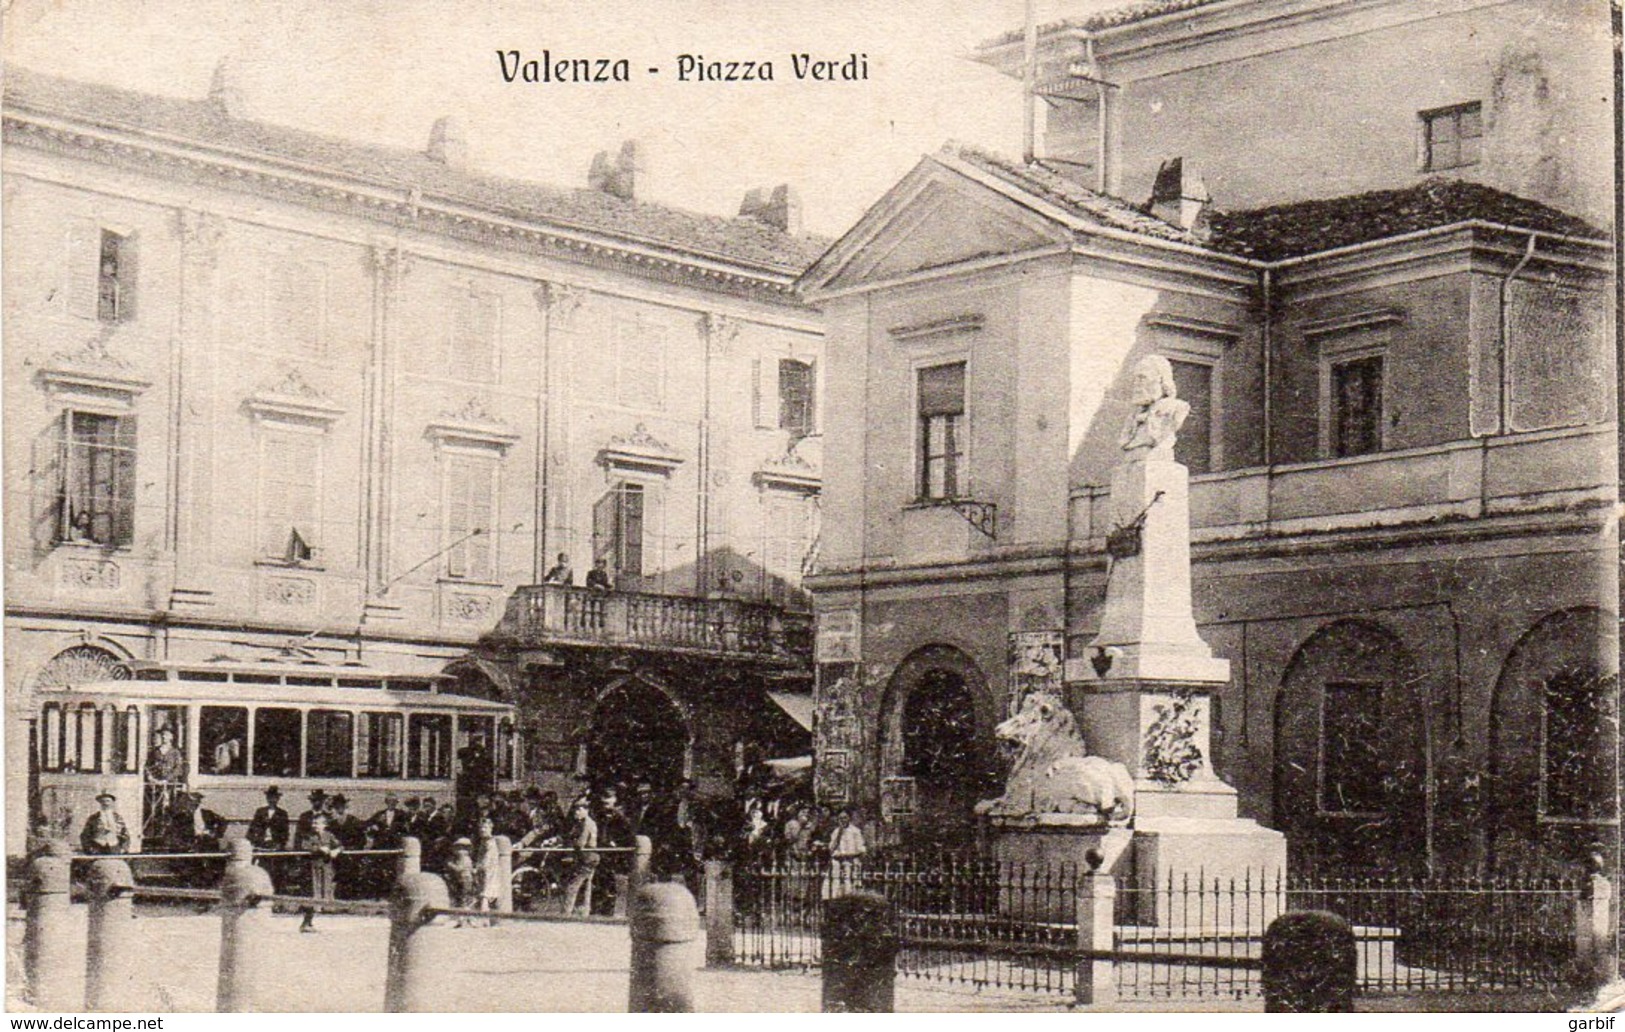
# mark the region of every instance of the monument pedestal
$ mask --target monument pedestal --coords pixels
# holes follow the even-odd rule
[[[1056,886],[1092,870],[1087,854],[1094,849],[1101,855],[1100,871],[1128,879],[1133,874],[1132,829],[1119,825],[1110,825],[1096,815],[1042,814],[1018,818],[996,816],[988,818],[989,853],[1000,865],[999,913],[1003,916],[1042,922],[1069,923],[1076,919],[1076,904],[1070,893],[1036,891],[1025,883],[1046,875]]]

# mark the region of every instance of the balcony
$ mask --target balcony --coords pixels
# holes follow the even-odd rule
[[[770,604],[740,600],[598,590],[561,585],[531,585],[518,588],[508,600],[505,613],[489,639],[525,649],[564,645],[667,651],[793,666],[811,666],[811,615],[791,613]]]
[[[1605,507],[1615,499],[1615,435],[1612,428],[1594,426],[1500,436],[1349,458],[1235,470],[1191,477],[1190,504],[1193,542],[1216,542],[1270,535],[1368,529],[1376,527]],[[1074,490],[1072,498],[1074,536],[1102,550],[1111,518],[1108,489],[1095,487]]]

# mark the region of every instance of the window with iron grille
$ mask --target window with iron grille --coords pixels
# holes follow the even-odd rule
[[[947,500],[959,497],[964,486],[965,363],[958,362],[920,369],[917,374],[917,407],[919,474],[918,496],[922,500]]]
[[[1479,163],[1482,134],[1482,115],[1480,102],[1473,102],[1450,107],[1421,112],[1425,146],[1424,167],[1429,171],[1469,166]]]
[[[1386,811],[1385,768],[1382,757],[1381,724],[1383,683],[1368,681],[1328,682],[1324,688],[1320,743],[1320,808],[1323,812],[1374,814]]]
[[[1383,359],[1381,355],[1368,355],[1335,363],[1330,370],[1330,387],[1331,449],[1333,457],[1346,457],[1377,452],[1382,448],[1383,392]]]
[[[814,368],[811,364],[791,359],[781,359],[778,364],[779,427],[790,432],[795,437],[805,437],[813,432],[814,422]]]
[[[62,415],[56,506],[57,540],[123,547],[133,542],[136,417],[72,411]]]

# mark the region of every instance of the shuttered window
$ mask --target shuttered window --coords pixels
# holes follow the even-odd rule
[[[133,318],[135,310],[136,249],[132,237],[106,229],[89,220],[78,220],[69,225],[65,258],[64,297],[66,311],[75,316],[104,323],[119,323]]]
[[[61,436],[59,461],[54,466],[60,478],[56,489],[57,501],[50,509],[57,522],[57,540],[126,547],[133,542],[137,418],[74,411],[64,412],[59,429]]]
[[[320,542],[319,512],[322,436],[299,431],[268,429],[262,434],[259,500],[259,541],[261,555],[293,562],[313,559]]]
[[[485,295],[464,293],[456,297],[453,304],[446,374],[452,378],[485,383],[496,382],[498,368],[498,339],[499,311],[496,299]]]
[[[622,482],[601,498],[594,508],[594,560],[607,559],[617,586],[632,587],[620,584],[621,578],[645,576],[646,491],[643,484]]]
[[[446,560],[448,577],[489,580],[493,577],[493,527],[496,463],[494,459],[476,456],[448,455],[443,458],[445,486],[445,539],[449,547]]]
[[[962,488],[964,449],[963,438],[965,407],[965,363],[959,362],[918,370],[917,395],[919,471],[919,497],[923,500],[943,500],[959,497]]]

